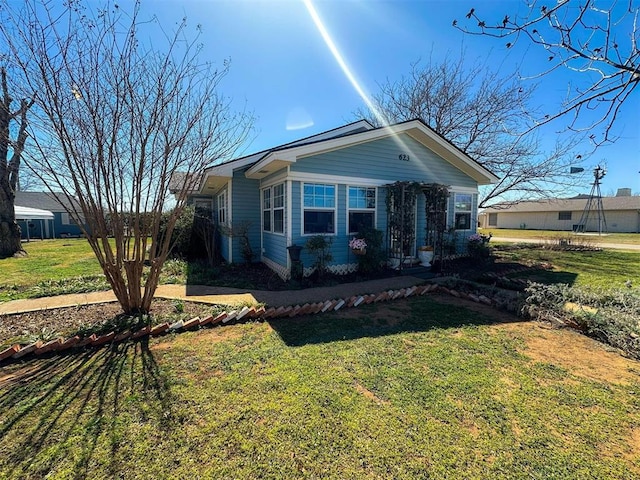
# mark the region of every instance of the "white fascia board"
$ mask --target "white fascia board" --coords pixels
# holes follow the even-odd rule
[[[340,175],[320,174],[316,173],[296,172],[290,172],[287,178],[288,180],[315,183],[328,183],[352,185],[364,186],[379,187],[391,184],[396,181],[392,179],[376,179],[360,177],[351,177]]]
[[[327,183],[342,184],[352,186],[375,187],[385,187],[396,182],[398,180],[390,179],[377,179],[362,177],[353,177],[338,175],[298,172],[291,172],[286,176],[287,180],[314,183]],[[478,187],[469,187],[465,186],[449,185],[448,188],[449,192],[479,194]],[[280,183],[282,180],[278,180]]]
[[[283,170],[282,172],[266,181],[261,180],[260,183],[260,188],[266,188],[285,181],[288,177],[287,172],[288,168],[287,170]]]

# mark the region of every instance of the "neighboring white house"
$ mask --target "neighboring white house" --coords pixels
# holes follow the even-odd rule
[[[481,227],[488,229],[492,228],[570,231],[576,230],[589,198],[586,194],[567,199],[553,199],[521,202],[510,206],[500,206],[484,209],[479,216]],[[615,233],[640,233],[640,196],[631,196],[631,189],[619,189],[615,197],[601,197],[608,232]],[[598,231],[597,215],[592,210],[585,231]]]

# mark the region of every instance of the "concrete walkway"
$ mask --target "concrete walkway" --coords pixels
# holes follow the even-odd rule
[[[635,251],[640,251],[640,244],[630,244],[608,243],[601,243],[597,241],[598,237],[596,236],[587,236],[583,237],[588,244],[598,248]],[[517,238],[493,236],[491,240],[493,242],[516,243],[523,243],[546,244],[552,243],[555,240],[551,238],[546,239],[526,238]]]
[[[372,293],[376,293],[391,289],[395,290],[420,284],[425,280],[410,276],[399,276],[389,278],[324,287],[311,288],[302,290],[274,291],[251,290],[223,287],[213,287],[197,285],[160,285],[156,291],[155,298],[176,299],[213,304],[235,305],[240,304],[255,304],[262,303],[270,307],[297,305]],[[72,307],[83,305],[117,301],[112,291],[104,291],[81,294],[73,294],[31,299],[23,299],[0,303],[0,315],[21,313],[56,308]]]

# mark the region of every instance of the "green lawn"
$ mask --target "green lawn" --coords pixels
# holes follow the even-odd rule
[[[535,230],[513,229],[484,228],[479,230],[480,233],[487,234],[491,233],[496,237],[530,239],[550,240],[560,238],[570,237],[583,240],[589,243],[597,243],[601,244],[612,243],[623,244],[640,245],[640,234],[634,233],[611,233],[603,235],[592,234],[594,235],[576,234],[568,231]]]
[[[86,239],[65,239],[63,240],[52,240],[34,241],[23,243],[23,247],[29,256],[10,258],[0,260],[2,271],[1,285],[32,285],[42,281],[57,280],[74,277],[101,274],[102,271]]]
[[[605,355],[626,363],[615,372],[632,377],[631,383],[598,379],[595,370],[586,375],[565,365],[528,356],[527,341],[538,341],[545,330],[491,325],[493,319],[460,307],[440,304],[426,297],[305,319],[240,325],[202,331],[53,360],[32,360],[23,366],[0,367],[0,478],[254,478],[405,479],[428,478],[556,478],[631,479],[640,476],[640,400],[639,365],[596,348],[590,355]],[[591,342],[574,333],[546,331],[548,335],[573,335],[581,341]]]
[[[28,298],[66,293],[76,293],[109,289],[87,241],[80,239],[58,240],[35,241],[24,244],[29,256],[0,260],[0,302],[20,298]],[[609,250],[589,252],[558,251],[536,248],[522,248],[499,253],[505,260],[517,262],[535,262],[552,263],[553,269],[543,272],[521,274],[532,280],[547,283],[562,283],[621,288],[628,279],[640,286],[640,251]],[[185,261],[171,260],[165,266],[161,283],[184,283],[190,275]],[[213,272],[203,272],[197,271],[198,279],[217,274]]]
[[[615,250],[589,251],[565,251],[536,248],[519,248],[512,250],[499,250],[495,251],[502,259],[515,262],[530,262],[551,264],[553,268],[549,270],[534,273],[526,272],[513,275],[515,277],[525,278],[543,283],[565,283],[575,285],[608,288],[625,288],[625,282],[630,279],[635,286],[640,286],[640,251],[631,252]]]

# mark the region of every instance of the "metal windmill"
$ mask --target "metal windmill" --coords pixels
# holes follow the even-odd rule
[[[588,199],[578,224],[574,228],[574,232],[583,232],[587,231],[589,219],[595,217],[597,222],[597,230],[599,235],[607,232],[607,227],[600,186],[601,179],[606,175],[606,170],[598,165],[593,171],[594,179]]]

